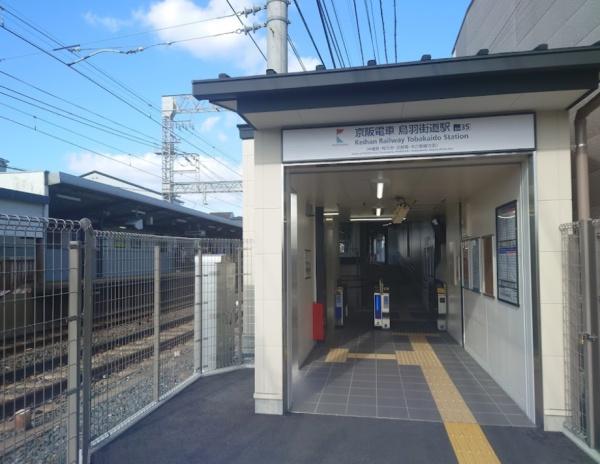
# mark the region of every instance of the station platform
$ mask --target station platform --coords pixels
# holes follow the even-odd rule
[[[443,463],[472,462],[456,455],[444,426],[441,422],[379,419],[308,414],[292,414],[284,416],[254,415],[254,372],[250,368],[200,379],[155,411],[96,452],[92,460],[93,464],[144,462],[160,464],[183,463],[273,463],[306,464],[310,463],[337,464],[408,462],[415,463]],[[513,427],[481,426],[482,431],[500,462],[519,464],[586,463],[593,462],[561,433],[546,433],[531,427]]]

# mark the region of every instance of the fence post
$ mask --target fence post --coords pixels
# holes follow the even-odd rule
[[[153,393],[154,401],[158,402],[160,397],[160,307],[161,299],[160,276],[160,246],[154,246],[154,333],[154,343],[153,364],[154,378]]]
[[[238,302],[236,318],[236,328],[238,332],[238,358],[240,364],[244,364],[243,339],[244,306],[243,267],[243,241],[240,241],[238,246],[237,255],[237,264],[236,268],[237,272],[237,276]]]
[[[79,387],[80,373],[79,362],[80,348],[79,331],[81,300],[80,244],[78,241],[69,241],[69,282],[68,319],[68,347],[67,412],[67,454],[66,458],[67,464],[77,464],[79,460],[79,438],[80,396]]]
[[[201,244],[199,244],[195,254],[194,263],[194,347],[194,373],[202,374],[202,308],[202,251]]]
[[[94,298],[93,287],[95,272],[96,245],[95,240],[95,236],[91,221],[84,218],[80,222],[84,235],[83,299],[83,314],[82,359],[82,392],[83,396],[82,411],[82,431],[81,460],[83,464],[88,464],[90,460],[89,451],[91,440],[91,403],[92,345],[93,311]]]
[[[591,220],[581,220],[580,225],[580,241],[582,288],[582,306],[584,318],[584,332],[580,334],[584,352],[585,387],[586,397],[586,424],[588,443],[591,448],[598,448],[600,444],[600,427],[597,423],[600,419],[600,354],[597,348],[599,331],[598,330],[598,297],[596,285],[596,240],[594,227]]]

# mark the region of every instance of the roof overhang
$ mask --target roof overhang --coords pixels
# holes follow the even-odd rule
[[[79,201],[66,204],[70,210],[80,206],[94,211],[83,211],[84,214],[91,214],[102,208],[107,208],[116,214],[120,211],[130,212],[132,208],[143,211],[151,212],[155,215],[160,214],[166,217],[186,219],[210,226],[220,227],[235,232],[241,231],[242,225],[241,221],[232,220],[202,212],[160,199],[155,198],[133,192],[117,187],[61,172],[50,172],[48,176],[48,185],[50,189],[50,195],[60,194],[70,196]]]
[[[193,95],[200,100],[206,100],[236,112],[256,129],[407,119],[466,114],[552,110],[565,110],[588,92],[598,87],[600,67],[600,46],[570,48],[452,58],[353,68],[196,81],[193,82]]]

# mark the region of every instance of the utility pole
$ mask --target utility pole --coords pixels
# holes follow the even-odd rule
[[[267,0],[267,68],[273,70],[278,73],[287,73],[288,69],[288,50],[287,46],[288,38],[288,0]]]

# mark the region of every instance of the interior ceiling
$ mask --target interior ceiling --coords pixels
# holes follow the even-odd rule
[[[350,215],[363,215],[372,216],[375,207],[383,207],[382,216],[390,216],[397,202],[396,197],[402,197],[412,206],[407,219],[413,221],[430,220],[435,214],[444,214],[446,202],[456,202],[473,196],[498,179],[521,169],[519,164],[513,162],[508,164],[500,164],[469,166],[419,167],[408,168],[395,165],[363,166],[349,170],[303,173],[291,174],[290,179],[290,189],[307,196],[307,201],[315,206],[323,206],[326,211],[340,211],[344,220]],[[385,184],[382,201],[376,199],[376,184],[382,178]]]
[[[244,113],[245,118],[257,129],[284,127],[290,128],[294,127],[362,123],[366,121],[395,121],[426,118],[436,118],[461,115],[473,115],[487,113],[501,113],[558,110],[564,110],[586,92],[585,90],[572,90],[568,91],[538,92],[529,93],[493,95],[472,97],[451,98],[440,100],[430,100],[329,108],[318,108],[260,113]]]

